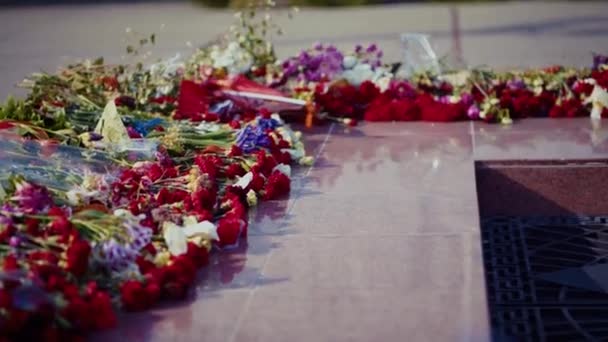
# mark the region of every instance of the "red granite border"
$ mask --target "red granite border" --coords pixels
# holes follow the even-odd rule
[[[480,216],[485,217],[499,215],[519,216],[556,215],[598,215],[608,213],[608,162],[604,160],[577,160],[519,161],[512,161],[487,162],[483,161],[476,162],[476,179]]]

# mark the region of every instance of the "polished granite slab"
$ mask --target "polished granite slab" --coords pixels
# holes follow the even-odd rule
[[[212,266],[202,272],[200,281],[187,303],[170,304],[147,313],[126,315],[117,330],[95,337],[144,341],[370,341],[375,340],[406,341],[488,341],[490,334],[479,228],[479,215],[475,177],[475,161],[579,159],[602,159],[607,153],[608,125],[581,119],[560,120],[527,119],[507,127],[469,122],[443,124],[423,123],[372,123],[353,128],[330,125],[305,131],[310,152],[317,156],[314,166],[298,170],[294,178],[292,195],[286,199],[264,203],[251,214],[251,235],[238,249],[216,254]]]

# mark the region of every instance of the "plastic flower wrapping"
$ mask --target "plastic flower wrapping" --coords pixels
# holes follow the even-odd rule
[[[69,65],[55,74],[34,74],[22,83],[30,92],[24,99],[9,98],[0,109],[0,334],[17,340],[79,338],[90,332],[115,326],[117,310],[136,311],[148,309],[164,300],[184,299],[195,280],[197,271],[208,264],[210,254],[237,247],[248,232],[248,210],[261,202],[288,196],[292,166],[313,164],[312,158],[306,154],[302,134],[289,126],[290,121],[310,125],[332,121],[353,126],[359,121],[438,121],[481,120],[509,124],[515,119],[530,117],[603,117],[608,115],[608,58],[595,54],[592,67],[583,69],[556,67],[499,73],[483,69],[436,72],[422,69],[407,79],[399,76],[399,64],[385,64],[380,47],[358,45],[346,52],[332,45],[318,44],[282,61],[275,54],[267,33],[277,29],[266,15],[261,20],[254,7],[239,15],[225,39],[194,51],[190,58],[176,57],[146,66],[141,63],[110,66],[101,59]],[[155,35],[140,40],[140,47],[126,49],[132,54],[155,41]]]

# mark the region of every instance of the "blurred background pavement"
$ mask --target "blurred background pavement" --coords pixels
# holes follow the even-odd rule
[[[608,53],[608,2],[595,1],[585,2],[532,1],[528,2],[438,3],[411,3],[376,5],[357,7],[304,7],[293,20],[286,19],[286,10],[277,9],[278,22],[284,29],[285,35],[275,38],[279,57],[286,57],[318,41],[330,42],[349,49],[358,43],[376,42],[384,49],[387,61],[397,61],[401,58],[399,35],[405,32],[429,33],[438,55],[449,55],[452,60],[464,60],[468,66],[488,65],[499,68],[543,66],[555,64],[581,66],[590,65],[592,51]],[[9,94],[23,94],[13,86],[29,73],[39,71],[55,71],[57,67],[79,59],[103,56],[110,62],[120,62],[128,42],[127,27],[142,34],[157,33],[157,42],[150,59],[169,57],[179,53],[186,56],[196,47],[216,38],[226,31],[233,19],[233,10],[201,7],[190,2],[168,1],[143,1],[108,3],[102,0],[97,3],[48,5],[12,6],[0,6],[0,97],[4,98]]]

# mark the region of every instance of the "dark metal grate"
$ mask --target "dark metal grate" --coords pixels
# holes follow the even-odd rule
[[[482,241],[489,307],[492,321],[493,337],[495,341],[599,341],[608,340],[608,216],[582,217],[539,217],[533,218],[511,217],[497,217],[482,219]]]

